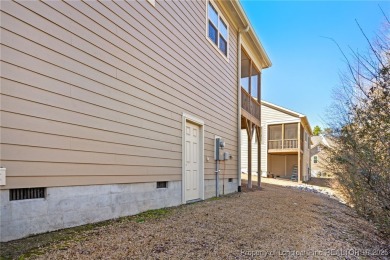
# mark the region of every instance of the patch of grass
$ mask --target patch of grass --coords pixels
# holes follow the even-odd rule
[[[99,227],[109,225],[115,221],[110,220],[109,221],[105,221],[61,230],[35,235],[30,236],[26,238],[21,239],[8,242],[4,242],[0,243],[0,259],[24,259],[33,256],[38,256],[43,254],[55,244],[72,240],[73,241],[81,241],[85,239],[82,234],[87,231],[92,230]]]
[[[225,195],[220,194],[219,197],[212,197],[208,199],[204,200],[207,201],[213,201],[220,200],[224,198],[228,198],[233,197],[239,195],[239,193],[232,193],[228,194],[223,194]]]
[[[11,259],[24,259],[29,257],[42,255],[49,250],[53,248],[63,250],[67,250],[67,241],[77,242],[85,240],[87,236],[86,232],[97,228],[111,225],[115,223],[120,223],[134,221],[137,223],[142,223],[150,220],[163,218],[172,212],[172,208],[166,208],[146,211],[137,215],[131,216],[95,223],[65,229],[31,236],[21,239],[8,242],[4,242],[0,243],[0,260]]]
[[[161,208],[163,209],[150,210],[139,214],[134,216],[135,220],[135,222],[140,223],[142,223],[148,220],[159,219],[169,214],[172,210],[171,208]]]
[[[219,200],[222,198],[220,197],[213,197],[206,200],[209,201],[214,201]]]

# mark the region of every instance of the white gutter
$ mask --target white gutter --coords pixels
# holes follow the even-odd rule
[[[237,92],[238,96],[237,109],[237,139],[238,145],[237,144],[238,149],[237,164],[238,173],[237,171],[238,177],[238,192],[241,192],[241,82],[240,84],[241,78],[241,34],[244,33],[248,32],[250,27],[248,23],[246,28],[242,30],[240,28],[238,32],[237,43],[237,69]]]
[[[243,24],[247,26],[248,29],[242,31],[249,32],[249,36],[258,52],[262,54],[261,59],[264,63],[263,65],[262,63],[262,68],[268,68],[272,66],[271,60],[270,59],[265,51],[265,50],[261,43],[259,38],[251,27],[250,22],[239,0],[232,0],[231,2],[235,10],[239,16]]]

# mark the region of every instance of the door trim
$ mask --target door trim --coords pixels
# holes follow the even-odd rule
[[[185,148],[186,138],[185,131],[187,122],[194,124],[200,127],[199,144],[200,142],[199,149],[199,185],[200,199],[204,201],[204,121],[189,114],[183,113],[182,118],[182,203],[185,204],[188,202],[185,199],[185,157]]]

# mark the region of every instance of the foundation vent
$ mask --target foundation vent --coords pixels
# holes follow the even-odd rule
[[[168,184],[167,183],[169,182],[165,181],[160,181],[162,182],[157,182],[157,186],[158,190],[160,188],[167,188]]]
[[[21,189],[10,189],[10,199],[11,201],[18,200],[37,199],[40,198],[45,198],[45,188],[23,188]]]
[[[229,178],[228,181],[229,182],[233,182],[233,178]]]

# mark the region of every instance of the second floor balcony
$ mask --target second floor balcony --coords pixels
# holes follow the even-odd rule
[[[258,125],[260,125],[260,109],[261,105],[258,101],[258,100],[251,96],[247,91],[242,88],[241,89],[241,107],[243,111],[242,112],[243,115],[248,118],[253,122]]]
[[[241,101],[242,115],[251,121],[255,124],[259,126],[261,125],[260,120],[261,103],[260,102],[260,88],[261,90],[260,81],[261,83],[260,70],[256,66],[253,61],[246,52],[242,48],[241,53]]]

